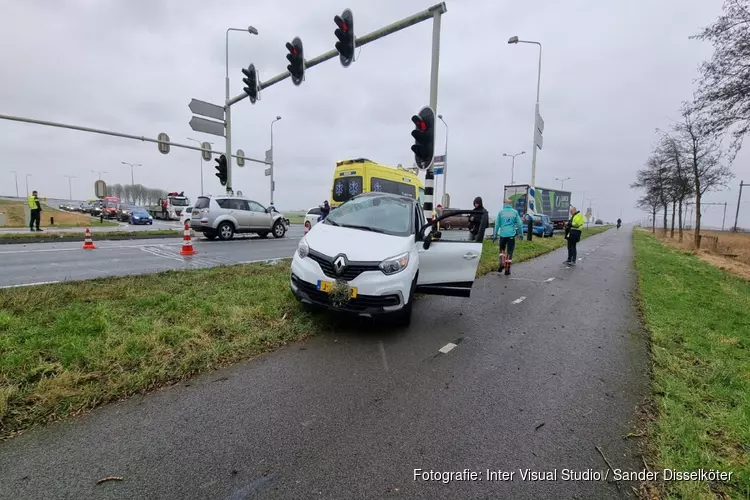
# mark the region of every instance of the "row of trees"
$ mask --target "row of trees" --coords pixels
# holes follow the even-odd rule
[[[108,196],[114,196],[133,204],[140,205],[153,205],[157,204],[160,198],[165,198],[167,193],[165,190],[149,188],[140,184],[130,185],[112,184],[107,187]]]
[[[660,131],[661,137],[648,159],[644,168],[638,171],[637,179],[633,186],[645,191],[640,203],[651,211],[654,232],[657,212],[662,211],[665,234],[668,225],[667,212],[672,208],[671,236],[674,237],[676,215],[678,219],[679,240],[683,238],[683,210],[688,199],[695,198],[695,225],[694,242],[696,247],[700,247],[701,211],[701,199],[708,192],[725,186],[733,176],[729,167],[742,146],[742,140],[750,129],[750,32],[750,0],[725,0],[723,16],[692,38],[712,43],[715,49],[711,59],[701,64],[699,86],[693,101],[683,103],[679,119],[668,132]],[[722,149],[722,139],[728,135],[732,138],[728,149]]]

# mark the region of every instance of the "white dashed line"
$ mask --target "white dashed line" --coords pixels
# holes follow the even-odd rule
[[[0,286],[0,289],[6,289],[20,287],[43,285],[59,283],[61,281],[47,281],[45,282],[39,282],[22,284],[12,285]]]
[[[512,302],[512,304],[518,304],[524,301],[526,298],[525,296],[521,296],[521,297]]]
[[[457,345],[453,343],[448,343],[440,349],[439,350],[440,353],[446,354],[456,347],[457,347]]]

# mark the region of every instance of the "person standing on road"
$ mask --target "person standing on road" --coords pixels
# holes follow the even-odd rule
[[[496,216],[492,241],[494,242],[497,238],[498,232],[500,233],[499,260],[498,272],[505,270],[505,275],[510,275],[510,267],[512,263],[512,257],[514,250],[517,235],[523,237],[523,225],[521,217],[517,210],[513,208],[511,199],[505,199],[503,208]]]
[[[31,196],[28,196],[28,203],[30,210],[30,220],[29,225],[30,231],[34,231],[34,224],[36,227],[36,231],[43,231],[40,229],[41,213],[42,211],[41,204],[38,197],[38,191],[33,191]]]
[[[482,198],[477,196],[474,201],[474,211],[469,218],[469,224],[468,226],[470,234],[470,241],[475,242],[482,243],[488,226],[488,211],[484,208]]]
[[[620,218],[618,218],[617,223],[617,227],[618,231],[620,227],[622,223],[622,222]]]
[[[325,200],[323,205],[320,206],[321,215],[320,216],[319,221],[323,221],[329,215],[330,211],[330,206],[328,200]]]
[[[576,246],[581,238],[581,234],[584,223],[583,215],[572,205],[569,210],[571,217],[566,226],[565,237],[567,239],[568,257],[564,263],[572,266],[576,264],[577,260],[577,250]]]

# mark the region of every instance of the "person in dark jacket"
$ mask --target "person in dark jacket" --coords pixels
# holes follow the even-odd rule
[[[323,205],[322,205],[318,208],[320,208],[321,214],[319,218],[319,221],[323,221],[330,213],[330,206],[328,200],[325,200]]]
[[[479,242],[479,243],[483,242],[489,219],[488,212],[483,205],[482,197],[476,197],[474,201],[474,212],[470,215],[469,220],[470,241]]]

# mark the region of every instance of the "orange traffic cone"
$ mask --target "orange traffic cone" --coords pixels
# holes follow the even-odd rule
[[[96,247],[92,240],[91,232],[89,227],[86,227],[84,244],[82,248],[86,250],[96,249]]]
[[[187,220],[184,225],[184,230],[183,243],[182,248],[179,255],[195,255],[196,253],[193,247],[191,237],[191,233]]]
[[[305,221],[304,226],[304,235],[306,235],[309,231],[311,227],[311,225],[309,221]]]

